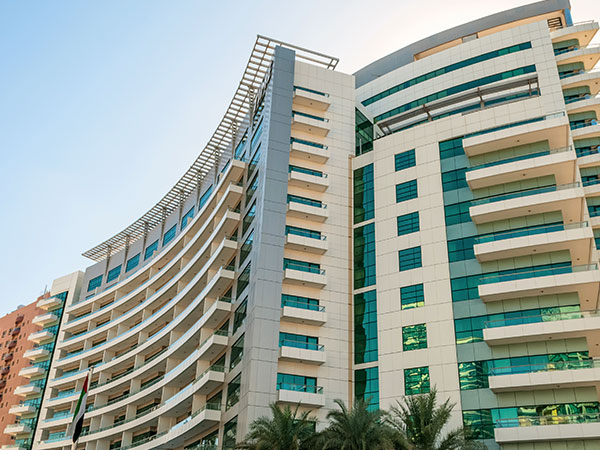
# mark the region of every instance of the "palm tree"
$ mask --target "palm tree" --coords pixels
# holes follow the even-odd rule
[[[284,409],[273,403],[270,406],[273,418],[269,418],[264,416],[254,420],[250,425],[250,429],[244,441],[236,446],[235,448],[251,450],[309,450],[314,442],[316,435],[315,426],[316,418],[309,416],[311,412],[307,411],[298,414],[299,404],[293,411],[288,404]]]
[[[396,431],[396,442],[399,447],[411,450],[466,450],[487,449],[481,442],[466,439],[466,432],[463,427],[450,431],[443,436],[443,430],[449,421],[454,405],[448,399],[442,405],[437,406],[437,392],[435,388],[427,394],[404,397],[404,402],[392,407],[388,422],[391,427]]]
[[[394,450],[393,430],[385,422],[386,413],[380,410],[369,411],[368,407],[369,403],[362,399],[356,399],[351,409],[347,408],[343,401],[338,399],[334,402],[339,406],[340,410],[332,410],[327,414],[330,424],[321,434],[318,441],[320,445],[313,447],[325,450]]]

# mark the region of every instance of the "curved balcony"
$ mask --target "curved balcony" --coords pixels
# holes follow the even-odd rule
[[[572,184],[544,187],[497,195],[492,197],[474,200],[471,204],[470,211],[471,218],[475,224],[479,224],[542,213],[557,211],[561,211],[565,223],[573,223],[581,221],[583,214],[583,203],[584,191],[578,182]]]
[[[590,94],[594,96],[600,92],[600,69],[593,69],[589,71],[584,71],[575,75],[561,79],[561,85],[563,89],[569,89],[578,87],[587,86],[590,88]]]
[[[211,280],[207,278],[210,270],[214,270],[214,266],[222,264],[230,259],[236,251],[238,246],[237,242],[225,239],[223,241],[198,273],[194,277],[195,283],[188,285],[173,297],[174,298],[148,318],[121,334],[95,347],[79,352],[69,354],[57,361],[57,367],[68,362],[68,360],[76,356],[80,357],[85,353],[86,357],[90,357],[98,353],[111,348],[116,345],[124,344],[127,339],[133,339],[136,343],[139,332],[146,330],[151,327],[156,325],[160,320],[170,320],[169,316],[173,314],[177,306],[187,292],[193,287],[197,287],[198,281],[203,282],[200,285],[207,283]],[[159,298],[164,294],[175,289],[179,279],[175,279],[161,288],[153,297]],[[189,269],[199,260],[203,253],[198,253],[195,259],[188,264]],[[149,307],[148,304],[142,303],[136,308],[140,311]],[[127,318],[127,314],[120,318],[115,322],[123,323]],[[213,244],[208,242],[204,244],[209,247]],[[66,350],[66,345],[61,348]],[[105,332],[104,328],[101,332]]]
[[[494,392],[506,392],[585,387],[595,387],[600,377],[600,361],[591,359],[589,360],[563,361],[516,366],[497,367],[491,368],[489,379],[489,387]]]
[[[145,266],[116,285],[89,299],[72,304],[67,307],[65,312],[71,314],[87,309],[93,304],[108,299],[114,294],[126,291],[125,295],[130,298],[133,292],[139,291],[140,285],[147,285],[148,281],[146,277],[150,277],[152,270],[166,263],[161,272],[171,266],[181,252],[174,250],[183,244],[187,237],[197,235],[201,232],[212,232],[210,226],[213,219],[220,220],[227,209],[235,206],[242,196],[243,188],[240,184],[232,182],[228,184],[224,194],[218,195],[227,181],[231,180],[229,176],[224,176],[200,211],[188,224],[185,232],[181,233],[165,248]],[[232,163],[228,169],[227,175],[237,166]],[[191,254],[195,253],[189,250],[189,244],[185,246]],[[174,257],[167,261],[170,256]]]
[[[586,71],[592,69],[600,59],[600,44],[591,44],[573,51],[560,54],[555,57],[558,65],[572,64],[578,62],[583,63]]]
[[[495,439],[497,443],[504,444],[513,443],[536,442],[561,441],[596,439],[600,438],[600,418],[598,413],[589,413],[584,414],[557,416],[527,416],[515,418],[501,419],[495,422]]]
[[[521,229],[503,231],[476,237],[474,243],[474,253],[479,262],[485,262],[522,256],[566,250],[570,251],[572,261],[579,263],[588,262],[591,254],[591,241],[594,237],[592,228],[588,226],[588,222],[581,222],[570,224],[557,224],[543,225]]]
[[[42,330],[30,334],[28,337],[28,341],[36,343],[36,344],[40,344],[42,342],[49,341],[53,339],[55,334],[47,330]]]
[[[582,97],[572,98],[566,101],[566,109],[569,114],[576,114],[584,112],[595,112],[596,117],[600,117],[600,98],[588,95]]]
[[[571,132],[573,140],[583,139],[594,138],[600,137],[600,124],[596,121],[591,121],[591,122],[573,129]]]
[[[483,337],[485,342],[491,346],[530,342],[540,342],[553,340],[596,337],[592,334],[600,328],[600,316],[595,312],[570,312],[556,315],[523,317],[487,322],[484,324]],[[595,347],[589,346],[590,350]]]
[[[496,274],[482,275],[478,289],[480,299],[486,302],[535,296],[577,292],[583,309],[593,309],[597,308],[597,302],[600,279],[600,272],[595,264],[591,265],[569,266],[553,268],[534,269],[530,271],[506,274]]]
[[[56,297],[51,297],[49,298],[40,300],[37,304],[37,307],[44,310],[49,311],[53,310],[59,307],[63,304],[62,300]]]
[[[574,39],[578,39],[580,46],[586,46],[593,38],[598,30],[598,23],[592,20],[575,23],[569,26],[554,30],[551,30],[550,34],[553,43]]]
[[[577,158],[571,146],[558,149],[548,150],[488,163],[467,169],[466,180],[472,190],[509,183],[515,181],[552,175],[556,176],[556,183],[560,185],[575,182],[575,173],[574,169]]]
[[[326,145],[299,138],[291,137],[290,156],[292,157],[299,158],[320,163],[325,163],[329,158],[328,148]]]

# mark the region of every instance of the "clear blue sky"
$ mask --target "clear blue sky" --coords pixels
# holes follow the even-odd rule
[[[0,316],[35,299],[53,279],[90,265],[81,253],[115,234],[155,204],[190,165],[215,129],[235,90],[257,34],[265,35],[340,57],[339,70],[350,73],[392,51],[428,35],[495,12],[528,3],[521,0],[486,1],[476,0],[429,0],[425,2],[381,0],[377,4],[351,0],[289,2],[285,1],[215,2],[176,0],[37,1],[0,0],[0,127],[0,243],[3,257],[0,262]],[[600,18],[597,0],[572,0],[574,21]]]

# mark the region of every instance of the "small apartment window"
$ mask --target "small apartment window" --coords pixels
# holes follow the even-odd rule
[[[277,373],[277,390],[291,390],[295,391],[313,393],[317,393],[317,384],[316,386],[317,378],[293,374]]]
[[[415,149],[400,153],[395,155],[395,171],[398,171],[413,167],[416,165],[415,154]]]
[[[138,253],[127,261],[126,268],[126,272],[128,272],[134,268],[139,264],[140,260],[140,253]]]
[[[405,369],[404,371],[405,391],[405,395],[412,395],[430,393],[430,384],[429,367],[417,367],[419,368]]]
[[[245,241],[242,245],[240,251],[240,256],[239,265],[242,265],[252,251],[254,230],[251,231],[247,237]]]
[[[418,194],[417,187],[417,180],[412,180],[407,182],[396,185],[396,201],[397,203],[405,201],[412,199],[417,198]]]
[[[248,264],[240,274],[237,281],[236,294],[239,298],[239,296],[245,289],[248,285],[249,283],[249,279],[251,268],[251,263],[248,263]]]
[[[246,317],[247,311],[247,297],[239,306],[236,310],[234,314],[233,325],[233,329],[232,334],[234,334],[244,323]]]
[[[213,186],[211,185],[201,196],[199,200],[199,208],[202,208],[212,194]]]
[[[280,332],[279,337],[279,347],[283,346],[303,349],[314,350],[319,350],[318,338],[316,337],[297,334],[284,332]]]
[[[159,242],[157,239],[156,241],[151,244],[147,247],[146,247],[144,255],[144,260],[146,260],[152,257],[155,252],[157,251]]]
[[[242,234],[244,235],[249,228],[253,221],[255,216],[256,210],[256,200],[255,200],[252,205],[246,213],[243,219],[242,228]]]
[[[420,231],[419,218],[419,212],[414,212],[408,214],[397,217],[397,232],[398,236],[404,235]]]
[[[423,284],[417,284],[415,285],[407,286],[400,288],[401,304],[401,309],[410,309],[423,306],[424,304],[424,293]]]
[[[228,410],[239,402],[241,386],[241,373],[236,377],[228,384],[227,393],[226,410]]]
[[[189,221],[193,218],[195,210],[194,206],[193,205],[183,217],[181,221],[181,230],[183,230],[187,225]]]
[[[174,225],[164,234],[163,239],[163,246],[167,245],[169,242],[173,240],[176,234],[176,225]]]
[[[88,284],[88,287],[87,292],[89,292],[95,289],[100,286],[101,286],[103,276],[101,275],[91,279]]]
[[[398,251],[399,259],[399,270],[404,271],[422,267],[421,247],[414,247],[407,249]]]
[[[403,351],[407,351],[425,348],[427,348],[427,337],[426,324],[419,324],[417,325],[402,327],[403,345]]]
[[[233,370],[242,359],[243,358],[244,340],[244,334],[232,345],[230,356],[230,370]]]
[[[110,270],[107,275],[107,283],[108,283],[119,277],[119,276],[121,272],[121,265],[118,265],[118,266]]]

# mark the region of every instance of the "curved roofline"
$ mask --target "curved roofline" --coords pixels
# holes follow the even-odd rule
[[[490,15],[455,27],[430,36],[391,53],[371,63],[354,73],[356,86],[358,88],[398,68],[408,64],[414,62],[414,55],[460,38],[480,32],[484,30],[507,24],[511,22],[560,10],[570,10],[570,0],[544,0]]]
[[[296,52],[296,58],[334,70],[340,59],[257,34],[256,41],[237,89],[219,125],[202,151],[190,167],[162,199],[142,216],[116,235],[81,254],[97,262],[125,248],[133,242],[144,236],[147,232],[160,225],[165,218],[179,207],[201,185],[203,180],[218,163],[220,157],[228,149],[233,148],[238,130],[241,130],[245,120],[253,110],[255,97],[260,93],[264,81],[268,79],[276,46],[288,47]]]

